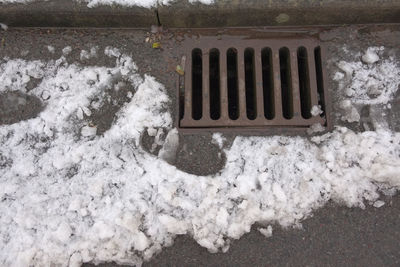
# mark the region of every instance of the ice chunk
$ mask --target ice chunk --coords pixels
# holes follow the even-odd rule
[[[47,48],[50,53],[54,54],[55,52],[55,48],[53,46],[49,45],[48,44]]]
[[[258,231],[263,235],[268,238],[272,236],[272,230],[273,230],[271,225],[268,225],[267,228],[258,228]]]
[[[363,62],[368,64],[372,64],[378,61],[379,59],[379,57],[376,52],[376,50],[377,49],[369,47],[371,48],[368,48],[364,55],[362,56],[362,60]]]
[[[345,73],[347,78],[351,78],[354,71],[353,67],[348,63],[344,61],[340,61],[338,64],[338,67]]]
[[[64,222],[62,222],[58,227],[56,231],[54,233],[54,237],[60,241],[60,242],[67,243],[72,233],[71,227],[66,223]]]
[[[159,152],[158,156],[169,163],[173,163],[175,161],[177,149],[178,149],[179,141],[179,136],[178,132],[176,128],[175,128],[171,130],[170,130],[167,135],[163,146]]]
[[[109,57],[117,57],[117,58],[121,56],[121,51],[120,53],[119,49],[108,46],[105,49],[104,54],[108,56]]]
[[[311,110],[311,112],[310,112],[313,117],[314,115],[314,117],[319,115],[323,113],[323,112],[320,105],[314,105]]]
[[[81,135],[85,137],[88,137],[96,135],[97,129],[97,127],[85,126],[83,127],[82,127],[81,131]]]
[[[8,26],[6,24],[2,23],[0,23],[0,29],[5,30],[3,31],[7,31],[8,30]]]
[[[95,47],[93,47],[89,50],[91,51],[83,50],[81,51],[80,55],[80,59],[83,60],[88,60],[97,56],[97,49],[99,48]]]
[[[134,244],[134,248],[139,251],[144,251],[149,245],[149,241],[145,234],[143,232],[139,231],[138,233],[134,235],[134,240],[133,238]]]
[[[316,124],[311,125],[309,129],[307,129],[307,134],[312,135],[312,134],[321,132],[325,131],[325,127],[323,126],[319,123],[314,123]]]
[[[99,221],[95,223],[92,228],[93,229],[95,234],[101,239],[108,239],[114,236],[114,232],[115,234],[113,227],[109,225],[102,221]]]
[[[212,143],[216,144],[221,150],[223,147],[224,143],[226,140],[226,138],[220,133],[214,133],[212,137]]]
[[[378,201],[375,201],[373,205],[375,208],[379,208],[383,206],[384,204],[385,206],[385,202],[380,200],[376,200]]]
[[[62,52],[64,56],[65,56],[69,55],[72,51],[72,50],[71,46],[67,46],[63,48]]]
[[[340,106],[343,112],[341,119],[344,121],[353,122],[358,122],[360,119],[360,115],[358,111],[352,104],[350,100],[346,99],[347,100],[343,100],[340,104]]]

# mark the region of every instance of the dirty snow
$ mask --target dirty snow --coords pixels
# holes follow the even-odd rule
[[[180,171],[166,161],[176,148],[179,138],[167,108],[169,101],[165,88],[151,76],[139,76],[137,67],[130,56],[110,49],[103,51],[115,59],[115,67],[90,66],[85,68],[78,63],[69,64],[64,57],[50,62],[6,58],[0,61],[0,92],[18,91],[41,97],[46,91],[45,109],[35,118],[9,125],[0,125],[0,235],[0,265],[5,266],[41,266],[45,265],[78,266],[83,262],[116,262],[122,264],[139,264],[172,243],[176,235],[189,234],[201,245],[211,252],[227,251],[231,239],[237,239],[250,230],[252,225],[257,222],[262,225],[260,232],[268,237],[272,232],[271,223],[286,226],[297,225],[330,200],[347,206],[364,208],[366,204],[380,206],[379,197],[381,192],[391,194],[400,187],[400,134],[383,127],[376,130],[356,133],[344,127],[337,127],[332,132],[311,138],[278,136],[264,137],[236,137],[231,146],[225,149],[226,165],[217,175],[197,176]],[[391,74],[400,71],[393,60],[379,60],[374,66],[358,66],[358,62],[342,63],[352,69],[354,80],[349,80],[355,91],[349,104],[364,100],[363,87],[370,79],[376,79],[378,86],[390,91],[400,83]],[[132,99],[120,109],[111,128],[100,136],[96,136],[90,121],[91,111],[100,107],[99,101],[107,96],[106,89],[115,87],[120,82],[133,84]],[[159,157],[147,153],[141,146],[140,140],[143,133],[159,136],[164,134],[164,128],[168,133]],[[27,84],[32,78],[43,79],[37,87],[27,92]],[[217,133],[213,138],[219,145],[224,137]],[[391,67],[391,73],[382,72],[385,67]],[[365,71],[380,76],[364,76]],[[388,101],[392,94],[383,92]]]

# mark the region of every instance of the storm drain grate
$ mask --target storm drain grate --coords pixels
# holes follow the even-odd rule
[[[306,128],[317,123],[327,126],[327,97],[324,91],[322,52],[318,40],[311,38],[259,39],[236,39],[221,41],[217,39],[204,38],[189,45],[186,54],[184,84],[179,93],[180,128],[191,128],[218,129],[226,127],[239,130],[250,129],[265,130],[269,128]],[[314,106],[320,106],[323,113],[313,116],[310,112]]]

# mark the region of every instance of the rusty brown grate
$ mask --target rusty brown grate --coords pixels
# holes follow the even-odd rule
[[[223,128],[238,130],[268,130],[268,128],[300,128],[304,129],[317,123],[327,126],[327,96],[324,91],[322,56],[322,51],[318,40],[310,37],[302,38],[241,39],[228,37],[221,40],[214,37],[207,37],[198,39],[187,45],[185,67],[184,85],[179,94],[180,102],[179,111],[179,129],[196,129],[219,130]],[[323,113],[316,116],[311,115],[312,106],[321,105]]]

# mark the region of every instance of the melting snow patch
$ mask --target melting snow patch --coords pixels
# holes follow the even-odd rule
[[[0,61],[0,93],[7,90],[26,92],[26,87],[31,78],[41,78],[42,82],[28,93],[39,97],[46,90],[49,95],[45,109],[35,118],[9,125],[0,125],[0,153],[6,160],[0,171],[0,259],[1,265],[41,266],[45,265],[78,266],[84,262],[116,262],[120,264],[140,264],[144,259],[148,259],[163,247],[171,245],[176,235],[189,234],[201,245],[213,252],[229,249],[229,238],[239,238],[249,231],[254,223],[275,223],[285,226],[296,225],[330,200],[346,205],[364,208],[365,202],[378,204],[379,192],[395,192],[400,186],[400,134],[384,128],[374,131],[356,133],[346,128],[337,127],[333,132],[311,138],[278,136],[264,137],[237,137],[230,148],[226,148],[226,166],[217,175],[197,176],[183,172],[163,160],[176,152],[177,132],[172,127],[172,118],[168,111],[169,100],[165,88],[148,74],[141,78],[131,57],[122,53],[116,58],[114,67],[82,67],[77,63],[69,64],[64,57],[50,62],[7,59]],[[93,135],[93,129],[85,128],[92,138],[79,138],[79,131],[88,125],[83,114],[94,107],[93,102],[106,98],[117,78],[135,88],[130,102],[124,105],[118,113],[111,128],[101,136]],[[159,158],[142,149],[139,140],[146,130],[158,140],[164,132],[163,128],[169,132]],[[259,231],[269,237],[273,228],[268,227]],[[353,67],[356,79],[361,80],[357,73],[366,69]],[[393,72],[398,72],[393,62],[387,61]],[[222,136],[215,135],[214,140],[221,140]]]

